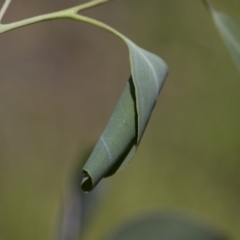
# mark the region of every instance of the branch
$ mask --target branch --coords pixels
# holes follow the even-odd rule
[[[8,8],[11,2],[11,0],[5,0],[5,1],[1,10],[0,11],[0,24],[2,20],[2,19]]]
[[[45,21],[47,21],[59,19],[73,19],[73,16],[75,17],[74,19],[80,21],[82,21],[76,17],[80,16],[77,13],[82,10],[88,9],[94,7],[98,5],[112,1],[113,0],[94,0],[81,5],[80,5],[64,10],[46,14],[41,15],[30,18],[15,22],[7,24],[0,24],[0,34],[15,29],[33,24]],[[3,16],[5,12],[11,1],[12,0],[6,0],[6,1],[1,11],[1,12]]]

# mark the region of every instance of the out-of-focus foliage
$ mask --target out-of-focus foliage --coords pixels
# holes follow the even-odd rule
[[[226,14],[222,13],[214,12],[214,17],[216,24],[217,25],[222,36],[226,43],[226,44],[235,60],[239,68],[240,68],[240,26],[235,22],[236,21]]]
[[[228,240],[225,236],[214,229],[212,229],[204,223],[204,224],[194,219],[187,216],[182,215],[173,213],[160,213],[158,214],[150,214],[147,216],[141,216],[130,222],[125,223],[118,231],[108,238],[110,240]]]
[[[207,5],[208,9],[211,14],[216,25],[218,29],[228,48],[237,64],[239,69],[240,69],[240,27],[239,25],[233,18],[226,14],[221,12],[216,11],[211,5]],[[209,4],[210,4],[210,0],[209,3],[205,1]]]

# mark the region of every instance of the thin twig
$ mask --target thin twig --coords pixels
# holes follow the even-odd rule
[[[96,6],[99,5],[112,1],[113,0],[93,0],[91,1],[86,3],[75,7],[73,9],[74,12],[77,13],[82,10],[88,9]]]
[[[2,20],[2,19],[8,8],[11,2],[11,0],[5,0],[5,1],[1,10],[0,11],[0,24]]]

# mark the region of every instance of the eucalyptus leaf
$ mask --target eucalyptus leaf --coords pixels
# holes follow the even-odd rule
[[[106,127],[84,167],[82,168],[85,175],[82,182],[82,189],[85,191],[89,191],[103,178],[111,175],[122,169],[130,162],[134,155],[142,137],[158,97],[160,91],[166,78],[168,71],[168,67],[162,59],[155,55],[139,47],[127,38],[114,30],[111,30],[127,44],[130,53],[131,71],[131,76],[126,86]]]
[[[212,4],[208,3],[208,9],[209,9],[215,24],[217,27],[223,39],[236,63],[240,71],[240,26],[233,18],[226,14],[221,12],[216,11],[211,5]]]
[[[174,214],[164,213],[166,214],[156,214],[147,216],[143,216],[129,222],[119,229],[106,240],[226,240],[227,238],[221,233],[201,222],[197,220],[184,215]]]

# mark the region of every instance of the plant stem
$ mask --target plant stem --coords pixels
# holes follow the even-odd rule
[[[64,10],[47,14],[45,14],[38,16],[26,19],[12,23],[6,24],[0,24],[0,34],[9,31],[22,27],[33,24],[45,21],[53,20],[58,19],[64,19],[68,18],[69,19],[73,19],[81,21],[83,21],[84,17],[82,15],[83,19],[78,18],[79,15],[77,13],[82,10],[88,9],[107,2],[112,1],[110,0],[95,0],[90,2],[77,6]],[[8,4],[5,1],[5,7],[3,7],[1,12],[5,13],[6,10],[9,3],[12,0],[8,0]]]
[[[93,0],[95,1],[91,1],[86,3],[79,6],[77,6],[71,9],[76,13],[80,12],[79,11],[94,7],[98,5],[100,5],[111,1],[113,0]]]
[[[11,0],[5,0],[4,4],[3,5],[1,10],[0,11],[0,24],[2,20],[2,19],[8,8],[11,2]]]
[[[5,32],[9,31],[22,27],[33,24],[41,22],[50,20],[68,18],[67,10],[64,11],[56,12],[42,15],[30,18],[12,23],[8,24],[4,24],[0,25],[0,34]]]

